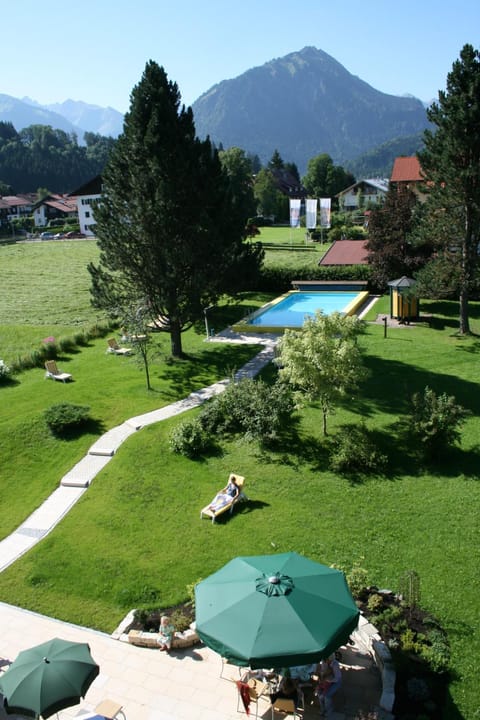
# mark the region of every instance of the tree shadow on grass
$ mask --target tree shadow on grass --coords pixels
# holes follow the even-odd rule
[[[229,379],[256,354],[255,349],[251,346],[222,344],[217,347],[211,346],[208,351],[200,356],[192,355],[180,360],[168,359],[164,365],[155,371],[155,375],[163,382],[167,382],[171,388],[165,393],[176,400],[180,396],[185,397],[194,391],[212,384],[212,378]]]
[[[344,406],[366,419],[373,416],[379,411],[389,414],[400,416],[408,413],[411,396],[416,392],[422,392],[427,385],[437,393],[456,396],[456,401],[475,414],[480,404],[480,385],[475,382],[463,379],[457,376],[440,373],[413,366],[398,360],[387,359],[370,355],[365,358],[365,365],[370,375],[361,385],[361,395],[344,402]]]

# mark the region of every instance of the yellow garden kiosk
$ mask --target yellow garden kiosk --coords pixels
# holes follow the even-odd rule
[[[390,317],[396,319],[400,322],[409,323],[410,321],[417,320],[419,315],[419,300],[413,293],[413,288],[415,284],[415,280],[406,276],[400,278],[387,283],[390,288]]]

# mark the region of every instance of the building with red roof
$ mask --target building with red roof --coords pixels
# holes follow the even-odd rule
[[[390,180],[390,184],[407,187],[417,194],[420,200],[425,200],[425,195],[423,191],[423,187],[425,183],[420,163],[416,155],[406,157],[398,157],[395,159]]]
[[[368,255],[366,247],[367,240],[339,240],[334,242],[318,264],[321,266],[330,266],[368,264]]]

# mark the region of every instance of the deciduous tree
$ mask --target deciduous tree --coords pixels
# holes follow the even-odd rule
[[[364,374],[361,352],[357,342],[357,336],[364,331],[364,323],[357,316],[345,316],[338,313],[327,315],[318,310],[315,316],[307,318],[301,330],[286,330],[279,345],[278,362],[280,366],[280,378],[290,383],[308,399],[319,402],[323,415],[323,433],[327,435],[327,417],[332,411],[336,402],[349,391],[353,391]]]

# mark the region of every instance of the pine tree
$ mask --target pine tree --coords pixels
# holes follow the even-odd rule
[[[142,79],[132,92],[130,109],[125,118],[123,131],[111,154],[104,174],[102,199],[95,211],[96,232],[101,253],[99,267],[90,266],[94,304],[114,311],[134,305],[146,305],[160,329],[170,333],[172,356],[182,357],[181,333],[203,316],[203,308],[211,304],[226,290],[233,294],[259,265],[260,248],[243,242],[246,220],[235,211],[240,199],[232,198],[227,177],[209,140],[201,141],[196,138],[192,110],[181,105],[177,84],[169,81],[163,68],[151,61],[146,66]]]
[[[428,207],[437,229],[442,219],[445,231],[434,240],[441,241],[446,249],[455,245],[458,250],[459,280],[459,329],[462,334],[469,333],[469,298],[476,279],[478,260],[477,249],[480,236],[480,52],[467,43],[460,52],[460,59],[456,61],[447,77],[447,89],[439,92],[438,103],[433,103],[427,112],[429,121],[433,123],[435,130],[426,130],[424,136],[425,150],[418,154],[429,189]]]

